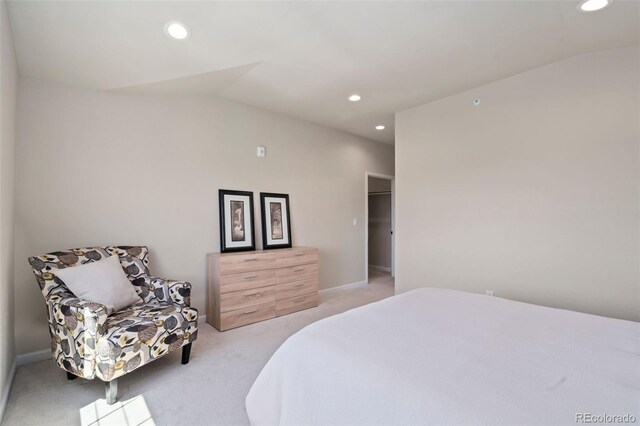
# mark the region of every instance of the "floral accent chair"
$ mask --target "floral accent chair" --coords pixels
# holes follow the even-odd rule
[[[188,364],[192,343],[197,339],[198,311],[190,306],[191,285],[187,282],[154,277],[150,276],[148,250],[146,246],[108,246],[65,250],[28,258],[46,302],[53,357],[59,366],[66,371],[69,379],[80,377],[87,379],[98,378],[106,382],[107,404],[113,404],[117,399],[117,378],[182,347],[182,364]],[[100,260],[116,254],[126,274],[143,301],[108,316],[105,305],[80,299],[73,295],[56,275],[56,270],[80,265]]]

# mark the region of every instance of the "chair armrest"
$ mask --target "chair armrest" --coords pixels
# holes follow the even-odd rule
[[[150,290],[153,289],[151,294],[158,300],[182,306],[190,307],[191,285],[189,282],[184,281],[167,279],[163,278],[146,276],[144,279],[147,286]],[[162,289],[162,292],[157,290]]]
[[[60,298],[56,300],[50,300],[49,304],[58,330],[65,328],[67,332],[58,332],[55,340],[58,341],[59,350],[58,361],[68,371],[85,378],[93,378],[97,354],[97,342],[105,333],[105,326],[107,318],[107,307],[101,304],[80,299],[74,296]]]

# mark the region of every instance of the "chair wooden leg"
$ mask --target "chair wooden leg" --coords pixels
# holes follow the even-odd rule
[[[108,382],[105,382],[106,400],[108,405],[110,405],[114,404],[117,400],[117,379],[115,379]]]
[[[79,377],[77,376],[76,375],[69,372],[66,372],[67,378],[69,380],[74,380]]]
[[[190,359],[190,355],[192,344],[193,343],[190,343],[182,347],[182,364],[188,364]]]

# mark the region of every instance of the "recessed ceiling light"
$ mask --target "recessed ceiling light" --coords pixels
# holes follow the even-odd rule
[[[174,39],[181,40],[188,38],[190,34],[189,30],[187,26],[179,22],[171,21],[173,22],[167,22],[164,27],[165,33],[170,37]]]
[[[579,3],[578,8],[580,11],[587,12],[591,12],[600,10],[605,8],[609,6],[613,3],[613,0],[584,0]]]
[[[356,94],[353,94],[348,97],[348,100],[352,102],[356,102],[361,100],[361,96]]]
[[[383,125],[378,125],[374,128],[376,128],[376,130],[384,130],[385,128],[385,126]]]

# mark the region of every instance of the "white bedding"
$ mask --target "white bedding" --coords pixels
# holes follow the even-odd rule
[[[426,288],[413,291],[318,321],[289,338],[276,352],[257,378],[246,399],[247,413],[253,425],[280,424],[298,425],[361,424],[576,424],[576,413],[599,415],[633,415],[640,423],[640,323],[613,319],[521,303],[499,298],[441,289]]]

